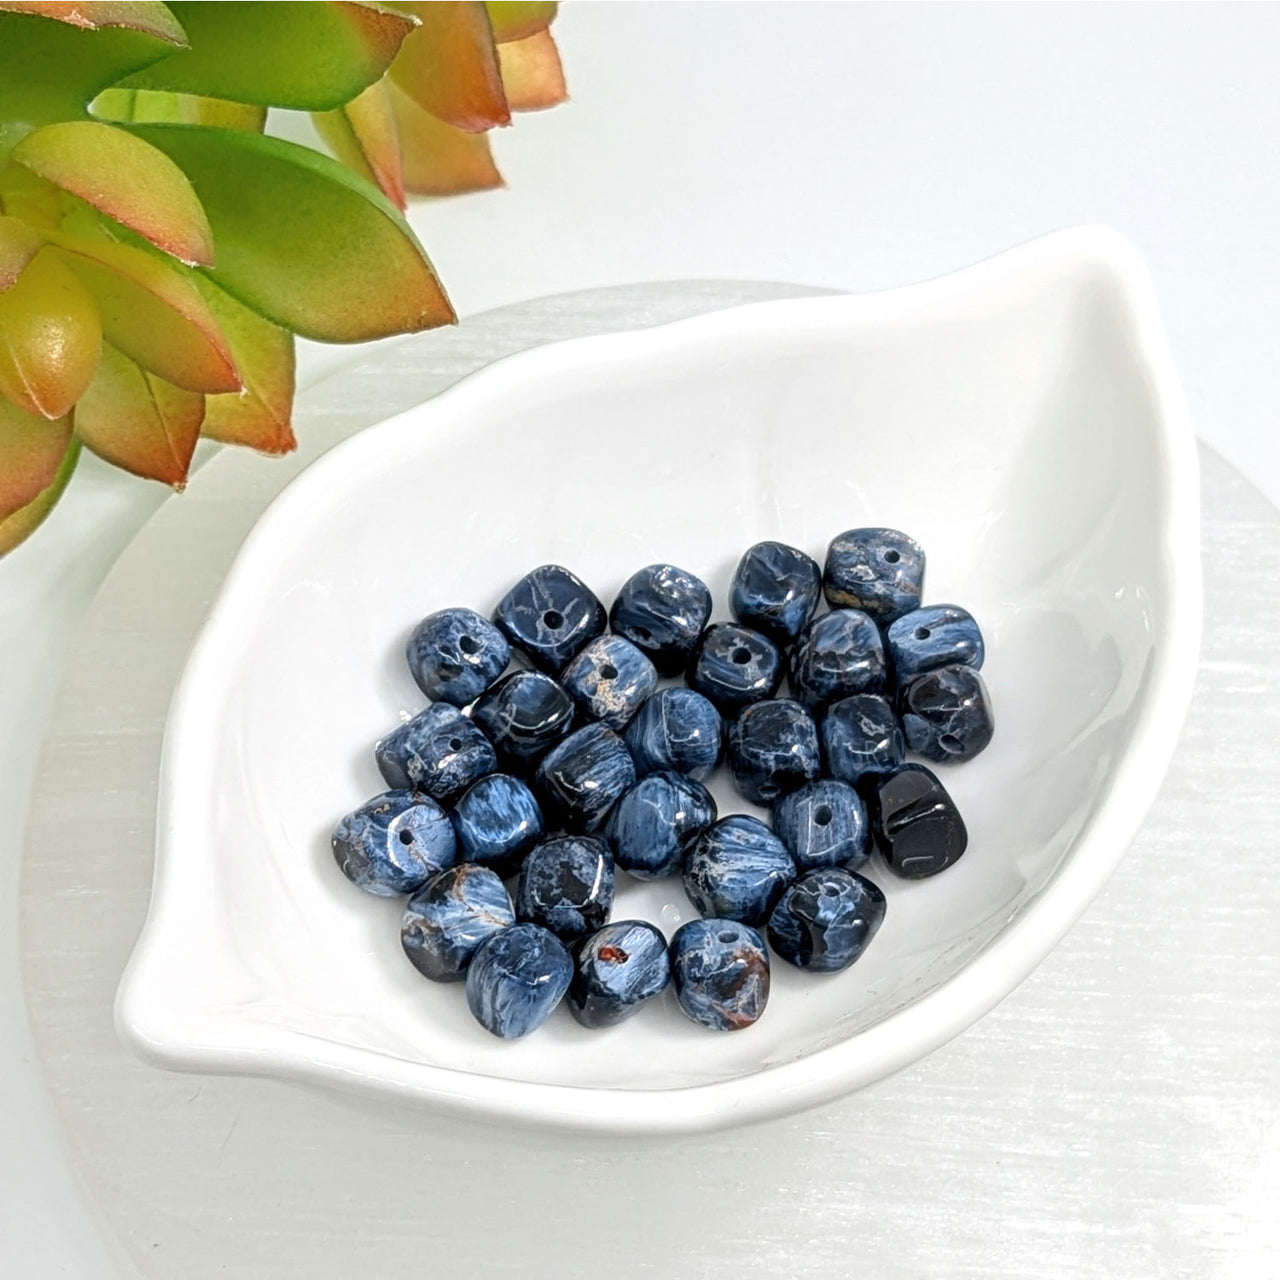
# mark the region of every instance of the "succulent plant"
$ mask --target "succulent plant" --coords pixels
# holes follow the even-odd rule
[[[485,131],[511,122],[511,112],[552,106],[566,97],[560,61],[549,30],[555,3],[407,3],[386,7],[355,3],[150,3],[139,0],[0,0],[0,555],[27,537],[61,496],[83,447],[137,475],[182,487],[200,436],[278,454],[293,449],[294,334],[326,342],[354,342],[451,323],[455,314],[425,252],[402,216],[406,194],[442,195],[500,185]],[[335,158],[262,132],[271,106],[308,111]]]

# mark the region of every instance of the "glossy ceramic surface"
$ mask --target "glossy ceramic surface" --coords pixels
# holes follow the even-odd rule
[[[1189,421],[1145,272],[1131,249],[1108,232],[1086,229],[1052,236],[940,281],[884,294],[764,303],[652,330],[550,346],[509,359],[330,452],[278,498],[246,542],[190,660],[171,711],[165,743],[153,905],[116,1003],[119,1030],[144,1055],[167,1066],[296,1077],[504,1119],[604,1129],[671,1131],[737,1123],[798,1109],[881,1078],[956,1034],[1007,994],[1054,945],[1112,871],[1154,795],[1187,707],[1200,627],[1196,464]],[[1001,724],[988,751],[945,775],[970,831],[970,850],[943,877],[912,883],[888,876],[875,855],[864,871],[887,895],[886,924],[858,965],[818,981],[778,964],[768,1012],[750,1031],[716,1037],[688,1023],[665,996],[610,1033],[593,1036],[560,1010],[533,1037],[503,1044],[476,1027],[454,988],[425,982],[402,955],[399,903],[355,892],[333,865],[327,837],[336,818],[382,788],[367,744],[423,704],[402,659],[408,633],[425,612],[457,603],[490,610],[517,575],[538,562],[564,563],[607,600],[639,565],[667,559],[705,578],[724,618],[728,579],[744,547],[772,537],[819,557],[836,531],[880,523],[912,532],[930,556],[925,600],[962,600],[982,622],[988,652],[983,671]],[[614,916],[653,919],[669,935],[693,914],[676,880],[641,884],[621,878]],[[457,539],[448,555],[396,560],[384,548],[413,543],[424,490],[438,494],[437,525]],[[467,469],[479,450],[492,459],[482,508],[466,485],[441,493],[430,477]],[[712,785],[724,815],[740,809],[722,772]],[[594,483],[602,470],[628,474],[627,486]]]

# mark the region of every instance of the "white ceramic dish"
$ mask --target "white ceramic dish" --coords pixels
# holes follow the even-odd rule
[[[186,667],[169,716],[162,769],[155,882],[148,920],[118,991],[119,1032],[146,1058],[167,1067],[286,1076],[384,1094],[497,1119],[607,1130],[677,1131],[740,1123],[809,1106],[879,1079],[944,1043],[997,1003],[1046,955],[1109,876],[1156,793],[1189,700],[1200,631],[1197,468],[1192,431],[1145,270],[1129,245],[1103,229],[1060,232],[938,281],[877,295],[828,297],[752,305],[659,328],[547,346],[495,364],[439,397],[341,444],[290,484],[247,539]],[[393,722],[422,703],[402,663],[403,638],[420,615],[451,603],[490,607],[515,577],[545,560],[569,564],[607,600],[636,566],[665,558],[706,577],[722,614],[728,575],[742,547],[775,536],[820,555],[832,534],[866,522],[908,529],[929,553],[926,600],[964,602],[984,625],[997,737],[981,758],[944,774],[972,833],[967,856],[940,878],[906,884],[871,866],[890,899],[885,927],[860,963],[842,975],[812,979],[776,962],[770,1008],[750,1031],[716,1036],[685,1022],[670,1000],[606,1034],[583,1031],[561,1010],[535,1036],[508,1044],[472,1023],[459,988],[424,982],[400,954],[398,903],[361,894],[335,870],[327,837],[335,819],[381,787],[369,746]],[[671,928],[693,914],[677,881],[647,886],[622,878],[614,918],[641,913]],[[749,809],[720,786],[721,812]]]

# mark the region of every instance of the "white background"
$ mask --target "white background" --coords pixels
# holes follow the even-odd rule
[[[1200,433],[1280,502],[1280,450],[1275,431],[1280,339],[1280,129],[1280,10],[1272,6],[895,6],[787,3],[566,4],[557,25],[573,102],[544,115],[526,116],[495,141],[508,189],[414,207],[412,218],[463,316],[505,302],[593,285],[687,277],[761,278],[867,291],[937,275],[1058,226],[1085,221],[1108,222],[1134,239],[1150,265]],[[164,493],[89,463],[74,480],[69,498],[32,543],[0,564],[0,1074],[0,1274],[31,1280],[111,1274],[56,1141],[23,1021],[13,925],[22,819],[41,728],[75,621],[115,553]],[[305,352],[304,375],[341,360],[341,350]]]

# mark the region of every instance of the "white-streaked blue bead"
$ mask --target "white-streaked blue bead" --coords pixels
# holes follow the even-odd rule
[[[776,645],[764,635],[738,624],[718,623],[706,628],[693,652],[687,674],[688,684],[711,701],[724,716],[732,716],[748,705],[774,696],[784,675],[783,657]]]
[[[407,790],[393,790],[375,797],[342,818],[333,831],[331,844],[336,863],[350,881],[374,895],[391,897],[412,893],[456,860],[456,840],[448,817],[440,805],[425,795]]]
[[[816,726],[808,711],[795,700],[780,699],[757,703],[747,708],[730,723],[728,731],[728,756],[735,784],[742,795],[753,803],[768,807],[782,795],[818,777],[821,771],[821,754]]]
[[[669,688],[657,692],[644,702],[626,730],[625,741],[633,756],[637,772],[642,775],[656,771],[669,770],[684,774],[698,781],[705,781],[714,771],[722,755],[723,732],[721,714],[706,697],[691,688]]]
[[[534,667],[554,677],[590,640],[604,632],[607,622],[604,607],[592,591],[570,571],[558,565],[543,565],[522,577],[501,600],[494,612],[494,622],[514,647],[522,651]]]
[[[794,862],[782,840],[758,819],[745,815],[732,815],[714,824],[693,845],[685,861],[683,883],[689,899],[702,916],[738,920],[750,925],[763,924],[796,873]]]
[[[711,794],[697,781],[672,771],[651,773],[637,782],[620,798],[611,811],[606,826],[606,837],[618,866],[640,880],[657,879],[674,873],[680,866],[685,851],[717,818],[717,808]]]
[[[869,858],[870,834],[864,803],[851,785],[835,779],[827,778],[814,781],[782,798],[773,809],[773,828],[790,852],[800,875],[821,867],[842,866],[854,871]]]
[[[662,992],[669,982],[669,961],[666,938],[656,927],[646,921],[626,920],[608,924],[572,948],[575,969],[568,993],[569,1008],[576,1020],[586,1028],[596,1029],[614,1026],[633,1015],[642,1005]]]
[[[933,762],[957,763],[971,759],[986,748],[993,736],[994,724],[985,683],[973,667],[954,665],[935,669],[918,677],[905,687],[901,696],[903,731],[909,747]]]
[[[533,769],[542,755],[571,731],[574,714],[573,701],[561,686],[544,673],[528,670],[512,672],[485,693],[471,709],[472,718],[493,744],[503,765],[511,771],[524,773]]]
[[[714,918],[688,922],[675,933],[669,951],[672,981],[681,1010],[693,1021],[716,1031],[741,1030],[755,1023],[766,1009],[770,987],[770,962],[762,937],[755,929],[735,920]]]
[[[823,584],[826,599],[832,608],[854,608],[869,613],[881,627],[920,605],[925,571],[925,555],[918,542],[899,531],[881,527],[851,529],[838,535],[830,544],[824,569]]]
[[[510,660],[510,645],[495,625],[471,608],[448,608],[434,613],[423,619],[414,630],[406,646],[408,664],[418,686],[428,698],[462,707],[476,699],[499,678]]]
[[[862,610],[842,609],[827,613],[814,620],[793,649],[790,661],[790,683],[794,697],[813,711],[858,693],[883,691],[886,680],[886,660],[881,635],[874,621]]]
[[[863,953],[885,919],[886,897],[872,881],[841,868],[831,867],[813,871],[789,887],[773,911],[768,924],[768,939],[775,952],[784,960],[810,973],[834,973],[850,967]]]
[[[941,604],[923,607],[904,615],[889,626],[886,635],[886,647],[897,684],[903,686],[918,676],[942,666],[965,665],[979,670],[982,666],[985,654],[983,638],[976,622],[966,610],[954,605]]]
[[[493,1035],[508,1040],[526,1035],[542,1024],[563,998],[573,974],[573,962],[563,943],[547,929],[533,923],[518,923],[491,936],[477,949],[466,975],[466,994],[468,1006],[476,1020]]]
[[[528,853],[542,838],[545,828],[542,812],[530,788],[522,781],[510,775],[491,774],[473,784],[457,802],[452,814],[461,859],[491,867],[504,877],[516,873]]]
[[[606,726],[596,723],[579,728],[546,754],[537,770],[536,783],[548,807],[548,814],[567,830],[591,833],[602,827],[612,806],[635,780],[635,768],[631,756],[622,739]]]
[[[832,777],[856,786],[864,780],[889,774],[902,764],[905,754],[905,739],[896,712],[887,699],[875,694],[860,694],[837,702],[827,709],[821,720],[820,731],[827,771]]]
[[[813,559],[797,548],[775,541],[765,541],[752,546],[739,561],[730,584],[730,611],[738,622],[764,634],[781,646],[789,645],[804,629],[821,598],[821,570]]]
[[[541,842],[527,857],[521,870],[516,902],[519,919],[542,925],[567,942],[598,929],[607,921],[614,896],[615,870],[612,855],[605,841],[589,836],[564,836]]]
[[[645,700],[657,689],[658,675],[653,663],[636,646],[622,636],[604,635],[593,640],[563,669],[561,683],[586,718],[599,722],[618,732],[623,730]]]
[[[515,911],[499,874],[487,867],[469,863],[451,867],[434,877],[409,900],[402,923],[401,938],[404,951],[415,967],[429,979],[445,982],[461,980],[476,950],[489,936],[516,923]]]
[[[613,631],[629,640],[649,657],[660,674],[671,677],[681,672],[712,611],[712,594],[699,578],[673,565],[656,563],[639,570],[624,583],[610,611],[610,623]]]
[[[396,727],[375,745],[375,761],[390,788],[417,788],[446,806],[478,779],[497,769],[497,758],[492,745],[471,720],[450,703],[438,701],[407,722]]]

